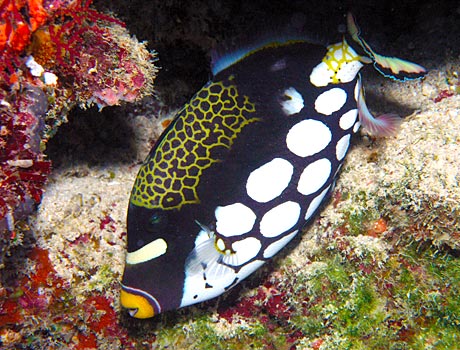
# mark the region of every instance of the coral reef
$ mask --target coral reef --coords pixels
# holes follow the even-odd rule
[[[386,139],[373,139],[365,134],[353,150],[329,204],[285,254],[261,270],[257,276],[217,300],[165,314],[154,320],[140,322],[119,311],[118,295],[124,257],[125,221],[126,202],[138,168],[132,164],[101,166],[90,169],[76,165],[53,171],[40,209],[29,225],[37,235],[36,247],[28,256],[19,278],[1,291],[3,297],[0,312],[2,346],[6,348],[26,348],[26,342],[37,349],[51,343],[56,348],[122,348],[247,349],[249,345],[254,349],[454,349],[459,336],[460,306],[458,301],[460,274],[458,223],[456,219],[460,193],[456,184],[460,171],[457,110],[460,106],[460,95],[455,95],[436,102],[432,99],[444,86],[446,70],[441,68],[430,73],[424,81],[405,84],[370,82],[368,90],[383,91],[394,99],[420,108],[405,120],[397,136]],[[27,303],[22,295],[34,296],[39,305]],[[135,122],[152,123],[151,119],[134,117]],[[40,307],[45,301],[49,311],[45,314]],[[37,293],[43,293],[49,298],[42,302]],[[42,276],[35,282],[35,272]],[[41,321],[30,321],[38,315]],[[406,97],[417,96],[417,100]]]
[[[423,81],[399,84],[363,74],[369,103],[375,112],[398,112],[406,117],[397,136],[385,139],[375,139],[363,133],[353,148],[328,205],[289,249],[253,277],[220,298],[145,321],[135,320],[119,309],[118,294],[124,258],[126,208],[130,191],[140,163],[168,120],[161,108],[150,101],[132,110],[126,119],[132,126],[136,152],[129,160],[109,159],[99,143],[88,150],[105,162],[96,166],[84,162],[61,165],[50,174],[39,210],[27,223],[16,222],[15,237],[7,231],[7,241],[25,242],[14,249],[6,267],[1,272],[0,301],[0,347],[6,349],[312,349],[457,349],[460,335],[460,261],[459,257],[460,149],[460,99],[458,78],[459,54],[451,49],[458,46],[458,4],[452,2],[446,11],[441,5],[422,4],[409,13],[398,7],[390,12],[397,18],[370,16],[371,20],[381,21],[389,32],[403,33],[394,41],[395,51],[406,50],[432,70]],[[200,30],[188,31],[183,27],[209,25],[204,34],[209,36],[218,26],[205,7],[197,8],[190,14],[174,13],[174,17],[183,20],[200,15],[198,23],[169,22],[161,37],[168,37],[167,31],[180,27],[171,37],[189,34],[195,36]],[[42,98],[56,87],[41,85],[25,91],[21,98],[21,111],[33,109],[35,115],[55,110],[54,102],[64,98]],[[64,118],[65,112],[56,112],[50,119],[26,124],[40,136],[24,137],[28,149],[38,149],[44,130],[48,136]],[[46,170],[34,168],[36,162],[45,162],[46,158],[31,159],[29,153],[10,161],[15,171],[41,175]],[[69,93],[71,105],[104,102],[81,89]],[[44,78],[31,77],[25,62],[30,55],[17,56],[20,78],[35,82]],[[69,83],[35,54],[34,59],[45,71],[55,73],[62,90]],[[15,122],[16,100],[10,98],[1,103]],[[211,14],[226,12],[226,26],[238,11],[224,7]],[[396,31],[394,26],[411,26],[416,22],[413,32]],[[167,0],[164,6],[179,8],[175,0]],[[144,13],[136,7],[131,10],[137,14]],[[188,66],[202,61],[193,58]],[[48,142],[57,142],[58,134]],[[137,20],[148,28],[151,24]],[[256,6],[257,0],[245,6]],[[23,236],[20,230],[31,230]]]
[[[145,45],[130,37],[122,22],[111,15],[107,15],[90,8],[91,1],[73,0],[55,2],[40,0],[4,0],[0,6],[0,192],[0,239],[2,248],[1,265],[10,247],[21,241],[15,237],[23,234],[15,232],[15,222],[25,219],[40,201],[44,184],[52,166],[43,153],[46,143],[57,131],[57,127],[67,120],[68,113],[76,104],[83,108],[96,104],[100,108],[138,100],[151,93],[157,70],[153,63],[156,54],[147,51]]]

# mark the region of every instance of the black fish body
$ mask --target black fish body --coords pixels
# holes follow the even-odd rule
[[[345,41],[327,48],[303,41],[288,41],[269,44],[252,51],[218,71],[210,82],[203,87],[179,113],[152,150],[140,170],[131,195],[128,216],[128,251],[121,296],[122,305],[135,317],[146,318],[164,311],[185,306],[218,296],[252,273],[287,244],[316,212],[331,190],[349,147],[352,136],[359,128],[361,122],[369,124],[383,121],[383,129],[391,123],[391,118],[370,121],[358,73],[362,65],[371,60],[357,54]]]

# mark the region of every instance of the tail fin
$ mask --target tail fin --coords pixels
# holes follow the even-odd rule
[[[352,14],[348,12],[347,17],[347,24],[348,32],[354,42],[360,45],[367,55],[372,59],[375,69],[385,76],[398,81],[404,81],[422,78],[426,74],[427,70],[423,67],[415,63],[394,57],[384,56],[376,53],[360,35],[361,32]]]

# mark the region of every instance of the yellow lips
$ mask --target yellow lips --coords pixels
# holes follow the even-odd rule
[[[141,319],[150,318],[155,315],[154,310],[152,306],[147,299],[142,296],[130,293],[122,289],[120,296],[121,305],[125,308],[129,309],[129,314],[133,317]]]

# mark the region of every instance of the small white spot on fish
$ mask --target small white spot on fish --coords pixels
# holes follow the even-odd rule
[[[340,126],[342,130],[347,130],[352,127],[355,123],[358,115],[358,110],[356,109],[352,109],[341,116],[339,122],[339,126]]]
[[[317,196],[311,201],[306,213],[305,218],[305,220],[308,220],[313,214],[319,206],[324,198],[330,187],[329,185],[326,189],[325,189]]]
[[[288,98],[285,100],[281,101],[281,106],[283,110],[284,113],[289,116],[290,115],[296,114],[300,112],[304,106],[304,100],[302,96],[295,88],[291,87],[284,91],[284,98]]]
[[[350,142],[350,134],[348,134],[344,136],[337,142],[336,149],[336,156],[338,161],[341,161],[345,156],[347,152]]]
[[[232,243],[232,249],[236,252],[228,256],[224,257],[223,260],[226,264],[236,266],[242,265],[244,264],[253,258],[259,253],[261,246],[260,241],[254,237],[249,237],[242,240]]]
[[[291,241],[298,232],[298,229],[287,235],[272,243],[265,249],[263,254],[264,258],[269,258],[276,254],[276,253],[284,247],[287,243]]]
[[[287,65],[286,59],[281,59],[274,63],[270,68],[271,71],[277,71],[285,69]]]
[[[310,81],[314,86],[319,87],[327,86],[328,84],[332,82],[332,76],[334,75],[334,71],[330,69],[329,69],[328,65],[324,62],[322,62],[313,68],[311,75],[310,73]]]

